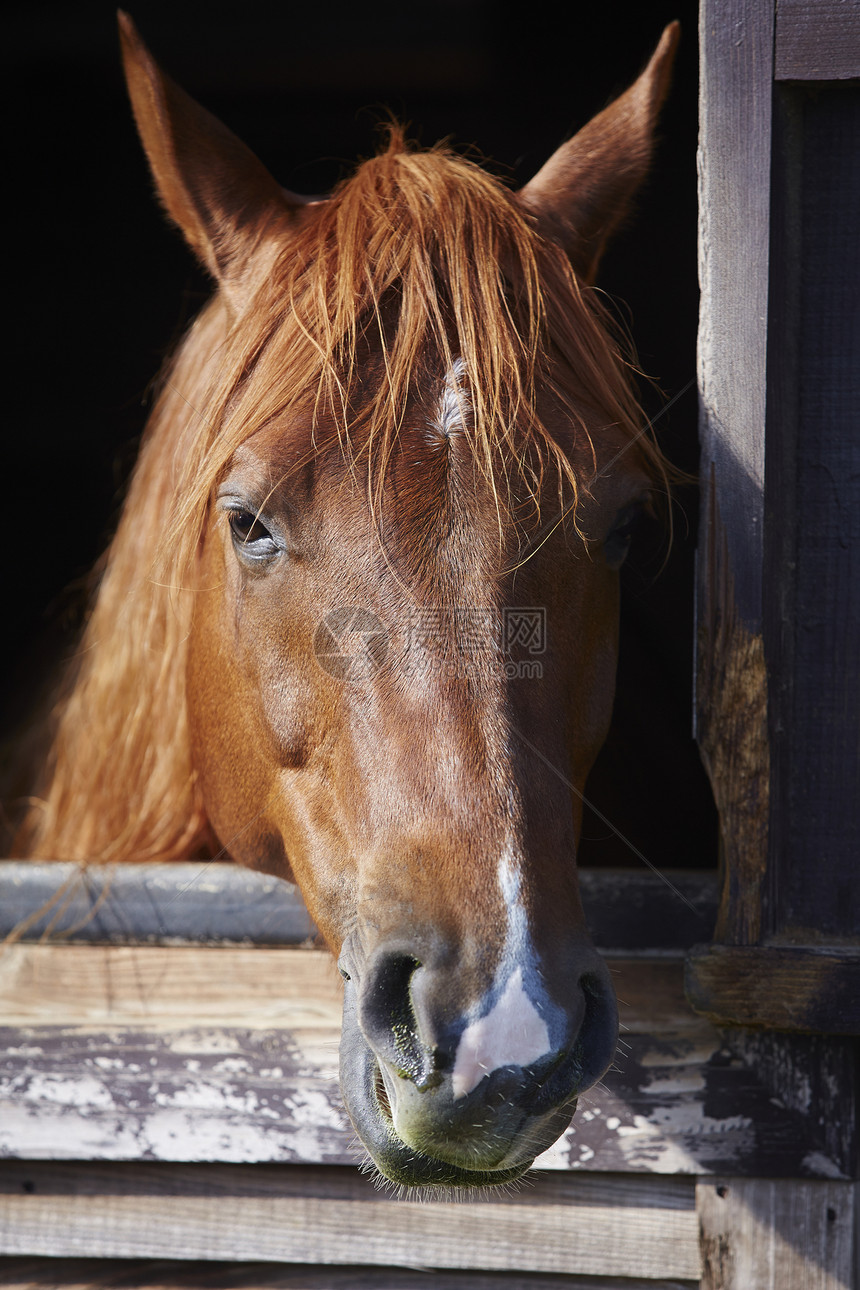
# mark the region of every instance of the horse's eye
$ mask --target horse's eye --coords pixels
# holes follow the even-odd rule
[[[612,568],[616,569],[620,567],[627,555],[636,530],[643,516],[646,503],[636,502],[625,507],[619,512],[611,529],[604,542],[604,551],[607,564]]]
[[[256,561],[266,561],[278,554],[279,548],[269,531],[253,512],[242,509],[229,511],[229,523],[234,547],[241,556]]]

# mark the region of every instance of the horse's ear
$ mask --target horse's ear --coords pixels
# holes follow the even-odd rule
[[[239,308],[256,282],[257,274],[268,264],[268,251],[275,246],[278,232],[287,229],[297,211],[311,200],[282,190],[259,160],[231,131],[193,100],[157,66],[127,13],[117,12],[125,76],[137,126],[159,194],[170,217],[175,221],[199,259],[219,283],[234,306]]]
[[[605,244],[628,212],[632,198],[649,168],[657,117],[669,87],[673,60],[680,33],[679,23],[668,24],[645,70],[630,88],[556,151],[518,195],[521,202],[536,216],[540,229],[564,245],[579,276],[592,283]]]

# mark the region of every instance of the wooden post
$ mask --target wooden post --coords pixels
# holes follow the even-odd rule
[[[702,291],[699,348],[703,506],[697,589],[697,734],[720,812],[723,871],[721,902],[713,945],[697,949],[688,960],[687,986],[693,1005],[721,1023],[833,1034],[860,1035],[860,740],[860,290],[860,245],[855,218],[860,196],[860,91],[840,79],[860,76],[860,4],[774,4],[774,0],[703,0],[701,12],[700,278]]]
[[[751,1290],[758,1287],[777,1287],[781,1290],[845,1290],[852,1285],[854,1184],[792,1180],[730,1179],[708,1178],[697,1185],[697,1206],[700,1222],[703,1263],[701,1290]]]

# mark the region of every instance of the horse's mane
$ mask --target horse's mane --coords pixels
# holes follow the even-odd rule
[[[409,396],[429,354],[461,360],[470,406],[470,439],[477,462],[495,489],[501,514],[512,477],[537,501],[545,466],[554,464],[573,511],[584,481],[576,476],[570,456],[544,427],[536,405],[536,389],[549,383],[586,443],[586,423],[622,427],[640,461],[659,476],[663,458],[643,427],[629,369],[598,297],[579,283],[562,249],[540,236],[528,214],[496,178],[442,146],[419,152],[406,145],[401,129],[392,126],[385,148],[336,189],[331,198],[294,219],[269,277],[238,315],[231,314],[220,294],[204,310],[165,373],[119,527],[103,562],[100,588],[62,704],[45,779],[17,842],[21,854],[76,860],[171,859],[206,853],[213,845],[192,763],[185,697],[186,646],[191,627],[196,554],[213,487],[239,445],[295,407],[308,409],[308,456],[315,451],[317,426],[334,425],[351,464],[366,461],[371,492],[381,484]],[[371,391],[359,387],[359,358],[369,345],[382,356],[382,378]]]

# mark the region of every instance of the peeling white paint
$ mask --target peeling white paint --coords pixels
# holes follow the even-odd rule
[[[699,1067],[684,1067],[681,1074],[672,1073],[662,1078],[655,1077],[648,1082],[648,1093],[656,1098],[665,1097],[677,1098],[701,1093],[705,1088],[704,1071]]]
[[[836,1163],[822,1153],[815,1151],[807,1154],[803,1160],[803,1166],[814,1176],[822,1176],[840,1180],[846,1179],[848,1176],[840,1170]]]
[[[72,1077],[67,1074],[51,1074],[35,1073],[29,1077],[26,1087],[26,1098],[31,1104],[41,1102],[62,1106],[79,1108],[96,1107],[100,1109],[113,1108],[116,1104],[105,1082],[94,1076],[83,1074]]]
[[[249,1062],[244,1058],[231,1058],[218,1062],[213,1068],[214,1072],[228,1074],[247,1074],[251,1072],[251,1067]]]
[[[202,1111],[209,1111],[213,1110],[237,1113],[248,1117],[260,1114],[260,1100],[256,1092],[251,1089],[240,1091],[233,1085],[221,1085],[208,1082],[190,1082],[182,1088],[159,1089],[153,1097],[154,1104],[160,1107],[191,1108]]]
[[[354,1163],[354,1135],[337,1092],[335,1043],[316,1031],[268,1032],[264,1039],[250,1031],[143,1034],[122,1031],[92,1032],[47,1030],[6,1048],[0,1079],[0,1155],[39,1159],[135,1160],[144,1157],[166,1161]],[[647,1069],[648,1081],[626,1103],[623,1079],[613,1088],[612,1076],[582,1099],[582,1110],[571,1129],[535,1162],[540,1169],[583,1170],[599,1169],[691,1174],[742,1170],[761,1156],[742,1081],[738,1086],[738,1113],[720,1119],[704,1115],[703,1074],[697,1062],[676,1063],[663,1042],[650,1048],[640,1039],[631,1053],[634,1066]],[[804,1169],[812,1176],[839,1179],[837,1165],[815,1149],[804,1156]],[[729,1077],[725,1092],[729,1094],[740,1071],[719,1069],[718,1078]],[[134,1062],[122,1060],[125,1049],[134,1053]],[[797,1141],[791,1148],[801,1154],[807,1148]],[[769,1114],[788,1115],[774,1106]]]
[[[302,1099],[284,1099],[284,1104],[290,1107],[292,1123],[302,1126],[328,1127],[337,1130],[344,1130],[350,1126],[346,1113],[334,1105],[320,1092],[312,1090],[305,1090]]]
[[[686,1146],[685,1138],[702,1151],[703,1143],[732,1134],[736,1151],[753,1148],[755,1135],[752,1121],[742,1115],[716,1120],[704,1115],[700,1101],[679,1103],[670,1107],[656,1107],[651,1118],[634,1114],[632,1124],[620,1124],[616,1131],[625,1160],[630,1167],[656,1169],[660,1172],[702,1172],[701,1159]],[[709,1155],[706,1148],[701,1154]]]
[[[0,1157],[25,1155],[30,1159],[81,1159],[85,1160],[114,1159],[138,1159],[143,1152],[136,1123],[118,1114],[102,1119],[98,1117],[89,1118],[81,1114],[70,1114],[66,1108],[42,1106],[0,1106]]]
[[[218,1053],[233,1053],[241,1051],[241,1043],[238,1036],[223,1030],[210,1030],[193,1032],[183,1031],[165,1036],[171,1051],[179,1055],[191,1054],[210,1055]],[[150,1059],[154,1062],[158,1059]]]

